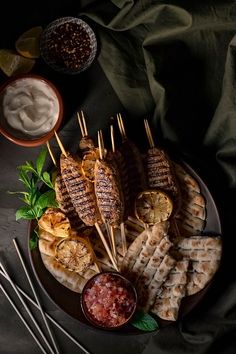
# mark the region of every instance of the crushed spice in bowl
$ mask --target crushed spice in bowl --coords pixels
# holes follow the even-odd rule
[[[51,22],[45,29],[42,34],[40,48],[41,55],[45,62],[52,68],[57,71],[68,74],[77,74],[87,69],[93,61],[96,55],[97,47],[97,43],[95,35],[90,26],[84,20],[74,17],[63,17]]]
[[[121,274],[114,272],[104,272],[97,274],[86,283],[81,295],[81,304],[83,312],[88,321],[96,327],[110,330],[111,329],[117,329],[127,324],[131,319],[136,309],[137,303],[137,295],[134,286],[125,278]]]

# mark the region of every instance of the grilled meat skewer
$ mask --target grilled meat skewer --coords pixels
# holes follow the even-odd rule
[[[77,230],[83,226],[82,222],[77,212],[74,207],[61,174],[58,172],[55,182],[55,187],[56,199],[59,205],[60,210],[69,218],[72,228],[77,229]]]
[[[111,226],[115,227],[119,227],[119,226],[123,220],[123,214],[124,210],[123,201],[123,196],[118,173],[117,169],[112,164],[105,160],[98,159],[95,164],[94,173],[94,185],[97,203],[103,222],[107,223]]]
[[[68,153],[67,156],[61,155],[60,162],[61,171],[62,177],[67,189],[74,207],[83,222],[88,226],[93,226],[100,221],[100,216],[97,207],[93,184],[84,177],[81,168],[81,163],[74,158]]]
[[[130,190],[128,177],[127,168],[124,157],[119,150],[115,150],[115,152],[111,151],[108,152],[107,159],[114,167],[117,171],[119,175],[120,185],[122,186],[122,190],[124,203],[123,221],[125,221],[128,217],[130,210]]]
[[[151,131],[147,120],[145,118],[144,123],[146,132],[148,140],[149,140],[150,148],[148,149],[146,162],[147,166],[147,172],[148,186],[151,188],[161,189],[162,190],[171,196],[175,204],[175,213],[179,210],[181,201],[180,194],[180,189],[178,181],[175,172],[173,164],[168,155],[166,151],[160,148],[155,147],[155,146]]]
[[[82,137],[79,143],[79,156],[80,154],[82,158],[90,151],[95,149],[95,146],[93,141],[92,138],[86,135]]]
[[[164,191],[170,195],[175,202],[179,197],[179,188],[177,180],[175,176],[174,169],[170,160],[166,152],[159,148],[153,147],[148,150],[147,157],[147,164],[148,184],[150,188],[155,188],[160,189]]]

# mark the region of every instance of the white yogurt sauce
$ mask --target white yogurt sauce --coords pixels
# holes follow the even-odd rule
[[[59,114],[59,104],[57,96],[52,89],[46,82],[33,78],[23,78],[8,86],[5,91],[3,99],[3,111],[6,121],[11,127],[28,135],[33,136],[42,136],[52,129],[56,122]]]

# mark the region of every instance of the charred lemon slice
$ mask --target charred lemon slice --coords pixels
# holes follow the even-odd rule
[[[56,254],[55,256],[57,261],[61,263],[64,267],[71,271],[80,272],[84,271],[87,268],[94,262],[93,257],[93,253],[90,245],[88,241],[82,237],[76,236],[72,236],[74,237],[69,237],[59,242],[56,247]]]
[[[145,224],[152,225],[160,222],[165,221],[169,218],[171,214],[173,209],[173,205],[172,201],[168,195],[162,191],[158,190],[148,190],[140,193],[136,199],[135,204],[135,213],[137,218]]]
[[[54,208],[48,208],[45,212],[41,217],[38,222],[39,227],[48,232],[56,237],[68,237],[70,233],[71,227],[69,219],[58,209]]]
[[[82,171],[84,175],[90,182],[94,182],[94,168],[96,160],[99,158],[99,152],[97,148],[92,150],[91,150],[84,155],[82,162]]]

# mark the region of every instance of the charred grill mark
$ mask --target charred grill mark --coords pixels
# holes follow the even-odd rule
[[[76,211],[79,215],[81,219],[85,224],[89,226],[93,226],[97,222],[99,218],[97,210],[96,201],[93,186],[91,182],[87,181],[84,177],[81,172],[81,168],[80,163],[75,160],[70,156],[66,157],[62,156],[61,159],[61,166],[62,176],[71,199]]]
[[[153,149],[149,149],[147,159],[148,183],[150,188],[160,188],[167,192],[169,192],[174,199],[179,195],[179,190],[178,186],[171,163],[167,155],[163,150],[155,148],[151,148]]]
[[[104,222],[108,222],[112,226],[119,226],[122,220],[123,212],[123,206],[122,199],[123,197],[120,184],[119,176],[114,166],[110,163],[103,160],[97,160],[95,166],[95,191],[97,199],[97,203],[102,217]]]
[[[82,226],[82,222],[72,203],[71,199],[69,195],[65,184],[62,178],[61,174],[58,174],[55,182],[55,186],[56,198],[59,204],[60,209],[62,210],[69,219],[71,223],[71,226],[76,229],[81,227]]]

